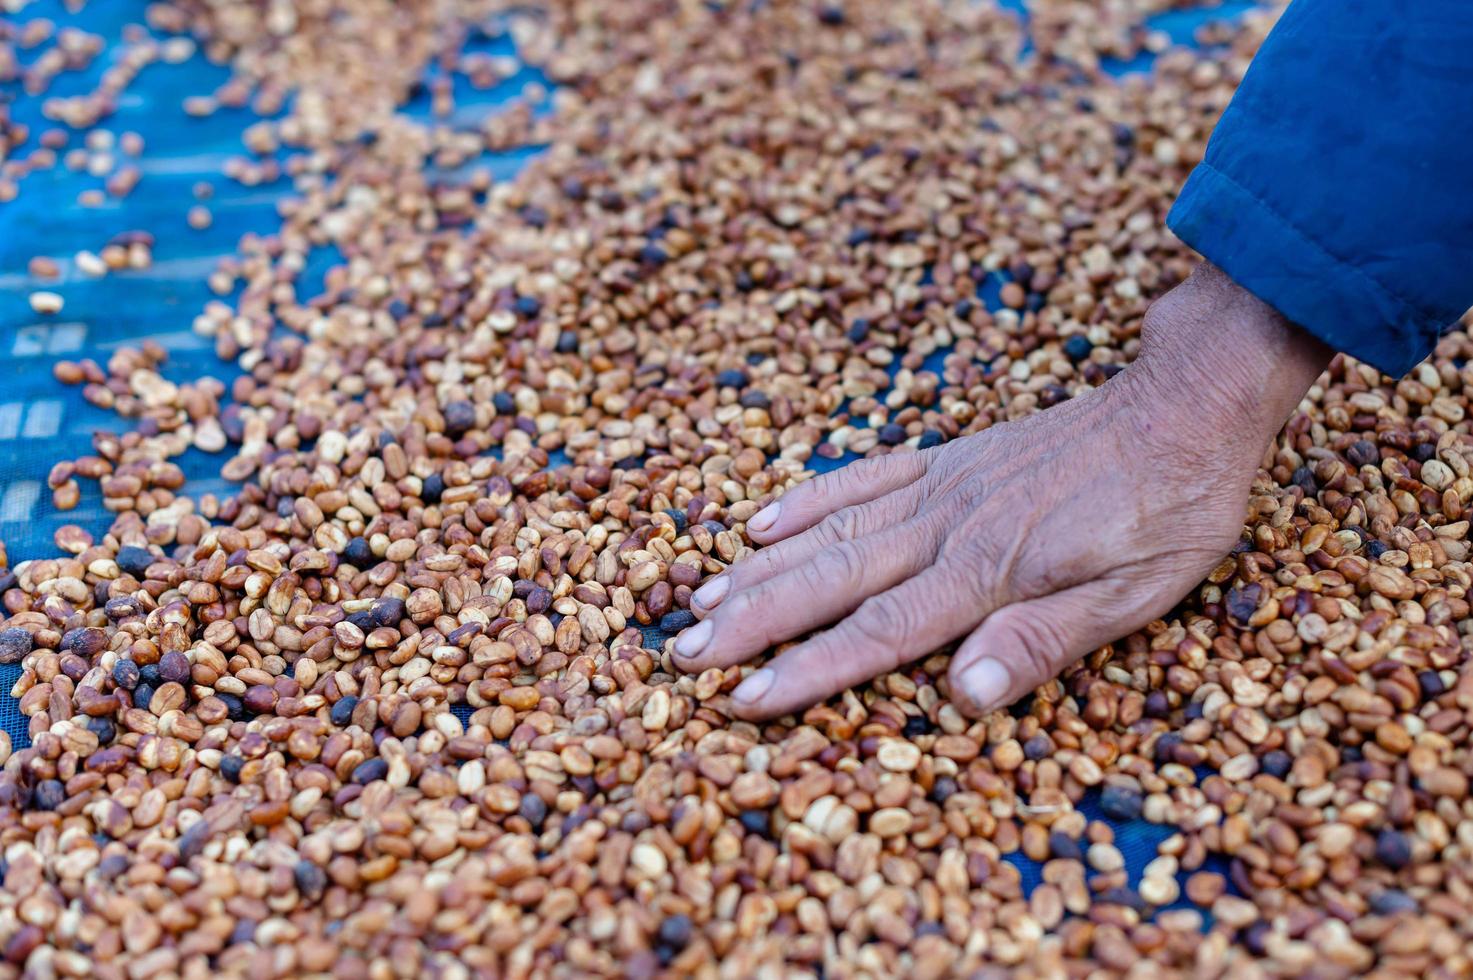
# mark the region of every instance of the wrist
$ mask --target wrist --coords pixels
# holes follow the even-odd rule
[[[1185,423],[1201,422],[1200,434],[1210,439],[1226,432],[1250,433],[1261,447],[1274,437],[1334,355],[1333,351],[1206,261],[1188,279],[1154,304],[1143,325],[1140,354],[1122,378],[1130,375],[1136,392],[1155,404],[1174,405]]]

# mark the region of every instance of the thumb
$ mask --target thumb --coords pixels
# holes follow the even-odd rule
[[[948,672],[953,700],[968,714],[978,715],[1009,705],[1051,679],[1072,662],[1131,631],[1150,617],[1136,621],[1135,608],[1121,608],[1119,591],[1107,582],[1093,581],[1046,596],[1005,606],[990,614],[955,652]]]

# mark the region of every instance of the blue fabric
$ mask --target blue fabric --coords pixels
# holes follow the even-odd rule
[[[1409,4],[1380,0],[1294,0],[1265,43],[1212,136],[1205,158],[1189,178],[1167,221],[1176,234],[1243,286],[1322,340],[1397,377],[1430,353],[1440,333],[1473,306],[1473,77],[1467,55],[1473,47],[1473,5],[1463,0],[1421,0]]]

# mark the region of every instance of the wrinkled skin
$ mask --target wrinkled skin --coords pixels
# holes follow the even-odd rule
[[[836,623],[773,658],[733,693],[734,709],[747,718],[765,718],[792,712],[959,640],[949,672],[950,695],[974,715],[1013,702],[1085,654],[1166,614],[1228,552],[1241,533],[1250,483],[1270,441],[1331,356],[1329,351],[1208,265],[1149,311],[1138,360],[1109,383],[1045,412],[925,451],[897,453],[857,463],[797,486],[748,522],[748,534],[764,547],[697,591],[691,606],[703,621],[676,640],[676,663],[692,671],[744,662],[773,646]]]

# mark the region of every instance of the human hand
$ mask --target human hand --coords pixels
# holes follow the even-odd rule
[[[698,589],[691,605],[702,621],[677,638],[674,660],[686,671],[729,666],[830,623],[838,624],[782,652],[741,683],[732,696],[736,714],[761,719],[794,711],[962,639],[949,670],[950,695],[974,715],[1013,702],[1081,656],[1162,616],[1202,578],[1241,535],[1249,486],[1267,446],[1332,353],[1208,264],[1187,281],[1151,307],[1137,360],[1108,384],[1037,415],[921,452],[898,453],[859,462],[797,486],[748,521],[748,535],[766,546]]]

